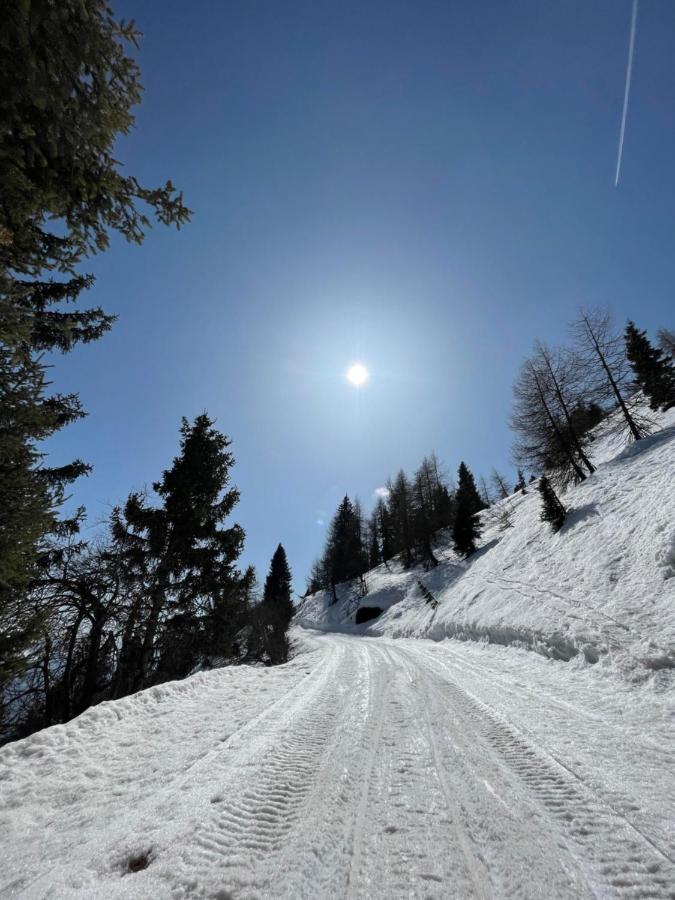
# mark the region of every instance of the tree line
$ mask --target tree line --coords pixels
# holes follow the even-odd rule
[[[89,542],[81,537],[84,509],[67,518],[61,510],[67,487],[92,468],[79,458],[59,467],[46,464],[41,442],[85,415],[77,394],[51,391],[47,359],[103,337],[116,318],[98,307],[78,308],[80,297],[93,287],[93,278],[79,269],[88,256],[107,249],[112,231],[140,245],[153,219],[164,225],[184,226],[192,214],[171,182],[149,188],[124,171],[112,152],[117,139],[131,130],[142,91],[139,68],[132,55],[140,36],[134,24],[116,20],[104,0],[12,3],[4,11],[0,58],[4,88],[0,95],[0,512],[0,737],[15,736],[71,717],[102,698],[118,697],[166,678],[179,677],[216,659],[252,657],[280,663],[288,654],[286,630],[292,613],[290,572],[282,546],[277,549],[259,603],[253,570],[235,568],[245,538],[240,526],[223,524],[239,498],[229,483],[230,443],[206,414],[182,423],[178,456],[149,493],[135,492],[114,512],[104,534]]]
[[[477,480],[463,461],[459,466],[456,485],[448,483],[434,454],[426,458],[411,478],[402,469],[393,480],[388,480],[370,515],[364,517],[359,500],[344,496],[329,526],[322,556],[313,564],[307,582],[307,593],[329,590],[335,603],[339,584],[359,578],[363,595],[368,591],[365,576],[369,569],[398,557],[406,568],[418,564],[437,565],[434,544],[443,528],[449,531],[456,553],[465,558],[474,553],[484,520],[479,514],[516,492],[527,492],[526,470],[537,484],[542,502],[542,519],[557,531],[563,526],[567,512],[555,489],[584,480],[595,471],[592,449],[594,427],[615,410],[619,428],[630,439],[638,441],[650,432],[654,420],[645,410],[645,400],[651,411],[666,410],[675,405],[674,332],[661,328],[656,347],[631,320],[622,333],[614,328],[608,310],[582,311],[571,327],[573,342],[569,347],[551,348],[539,341],[523,364],[515,383],[511,425],[515,435],[513,454],[518,476],[513,485],[495,468],[488,479],[482,476]],[[501,529],[513,526],[509,502],[496,505],[496,523]]]
[[[433,544],[441,530],[450,528],[456,550],[465,557],[476,550],[476,541],[480,533],[479,512],[488,505],[478,492],[473,474],[463,462],[459,465],[457,486],[448,484],[434,453],[424,458],[411,478],[401,469],[394,479],[388,479],[370,515],[364,517],[359,500],[344,497],[330,523],[322,555],[313,565],[307,581],[307,594],[322,589],[331,591],[334,602],[338,599],[337,586],[343,582],[361,579],[361,592],[366,593],[365,572],[381,563],[387,564],[398,556],[407,568],[418,563],[434,568],[438,563]]]
[[[66,721],[102,699],[115,699],[160,682],[183,677],[196,670],[241,661],[284,662],[289,654],[287,632],[293,612],[290,571],[283,546],[275,551],[260,599],[253,567],[240,571],[236,565],[244,544],[244,531],[238,524],[225,524],[240,496],[230,482],[230,469],[234,462],[227,437],[218,431],[206,413],[182,422],[178,454],[149,492],[132,492],[124,504],[113,509],[107,530],[92,541],[81,540],[77,531],[51,537],[24,600],[41,624],[39,633],[22,655],[20,672],[6,680],[2,691],[5,732],[14,737],[57,722]]]

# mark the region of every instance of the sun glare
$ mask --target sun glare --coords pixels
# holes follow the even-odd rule
[[[363,386],[369,377],[369,373],[365,366],[360,363],[355,363],[349,367],[346,373],[346,377],[351,384],[357,387]]]

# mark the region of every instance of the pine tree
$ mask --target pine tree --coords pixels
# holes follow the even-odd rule
[[[644,331],[639,330],[633,322],[629,320],[625,332],[626,354],[638,384],[648,399],[652,410],[666,410],[675,405],[675,368],[670,360],[666,358],[662,350],[652,346]]]
[[[455,498],[456,502],[455,519],[453,527],[453,537],[455,549],[460,555],[467,557],[476,550],[476,540],[479,536],[481,531],[478,515],[485,505],[477,491],[473,475],[463,462],[459,465],[458,478],[458,486]]]
[[[29,320],[18,310],[9,307],[0,299],[0,685],[18,672],[25,661],[23,650],[36,638],[42,619],[36,615],[27,600],[27,590],[37,575],[39,561],[46,553],[49,536],[59,530],[66,533],[77,528],[77,518],[58,523],[58,511],[67,485],[90,470],[79,459],[59,467],[45,467],[38,445],[68,423],[84,416],[76,395],[45,396],[46,380],[44,363],[34,354],[34,331]]]
[[[540,520],[550,523],[553,531],[556,532],[562,528],[567,514],[566,510],[554,490],[549,479],[544,475],[539,482],[538,489],[541,496],[543,505]]]
[[[479,493],[476,487],[474,476],[465,464],[461,461],[458,471],[458,491],[463,491],[465,495],[469,498],[472,506],[476,512],[486,509],[486,505]]]
[[[105,0],[58,0],[34,0],[30,3],[9,3],[3,10],[0,68],[3,74],[0,105],[0,387],[0,682],[21,667],[24,649],[35,637],[36,619],[27,608],[26,587],[32,582],[46,540],[54,529],[71,527],[56,520],[65,485],[89,469],[80,460],[51,470],[42,466],[39,442],[83,415],[76,395],[46,395],[44,351],[68,352],[75,344],[96,340],[109,329],[114,318],[97,308],[81,311],[65,310],[93,281],[75,270],[82,258],[107,247],[111,229],[139,244],[150,224],[145,211],[152,209],[160,223],[182,225],[190,215],[170,182],[159,188],[144,188],[133,175],[125,175],[113,154],[119,136],[129,132],[133,124],[132,109],[140,100],[139,68],[125,50],[137,45],[138,34],[132,24],[116,23]],[[63,281],[50,278],[55,271]]]
[[[373,516],[377,523],[377,527],[381,542],[381,559],[385,564],[395,556],[394,541],[392,532],[391,519],[387,505],[383,499],[379,498],[376,504]]]
[[[526,483],[523,471],[520,467],[517,471],[518,478],[513,491],[519,491],[523,494],[527,493],[526,487]]]
[[[144,585],[130,614],[120,654],[117,695],[145,686],[154,679],[155,649],[162,620],[169,610],[186,616],[185,622],[202,607],[237,608],[241,587],[241,575],[234,565],[243,547],[244,533],[240,526],[221,527],[240,497],[237,489],[229,486],[229,470],[235,461],[227,448],[231,441],[216,429],[212,420],[204,412],[191,424],[184,418],[181,427],[180,453],[153,488],[161,503],[152,506],[144,494],[132,493],[123,508],[114,510],[112,524],[113,536],[125,559],[130,581]],[[188,673],[178,670],[162,674],[178,678]],[[219,648],[222,655],[227,655],[228,647],[224,645]],[[180,639],[180,630],[176,630],[176,640]]]
[[[387,481],[388,495],[387,506],[391,533],[393,554],[401,554],[405,567],[411,566],[413,561],[413,503],[412,488],[409,480],[404,471],[400,469],[393,482]]]
[[[326,587],[332,588],[334,601],[337,600],[336,585],[360,576],[365,570],[367,563],[363,545],[360,510],[346,494],[338,508],[330,526],[322,563]]]
[[[368,532],[369,536],[368,549],[368,568],[376,568],[382,560],[381,550],[378,538],[378,519],[375,511],[371,516],[368,523]]]
[[[262,605],[262,617],[266,627],[266,648],[272,665],[286,662],[289,652],[288,631],[294,610],[291,595],[292,577],[284,548],[279,544],[271,560],[270,569],[265,582]]]
[[[58,6],[47,0],[34,0],[29,4],[9,4],[4,11],[0,59],[3,80],[0,109],[2,152],[0,156],[0,182],[4,186],[0,206],[0,264],[22,274],[46,269],[69,270],[83,254],[107,248],[109,230],[115,230],[139,244],[150,222],[138,203],[153,209],[159,222],[181,224],[190,216],[170,182],[160,188],[146,188],[123,170],[115,155],[118,136],[128,134],[134,125],[133,107],[141,101],[140,69],[127,50],[136,51],[140,35],[132,23],[116,22],[105,0],[59,0]],[[48,223],[54,218],[64,223],[66,230],[55,233]]]
[[[323,563],[323,559],[318,559],[313,562],[306,580],[306,588],[305,597],[315,593],[327,587],[326,575]]]

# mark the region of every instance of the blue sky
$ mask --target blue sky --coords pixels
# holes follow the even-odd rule
[[[156,480],[176,452],[180,418],[207,410],[233,440],[234,480],[243,495],[234,517],[248,532],[243,562],[255,564],[262,578],[278,541],[286,546],[298,589],[323,543],[325,522],[346,490],[370,504],[373,490],[400,467],[413,470],[432,449],[453,473],[462,458],[478,475],[495,466],[512,473],[508,419],[513,377],[535,338],[562,342],[577,306],[611,304],[619,322],[630,316],[649,331],[675,322],[675,5],[669,0],[643,0],[640,8],[621,183],[613,186],[632,6],[629,0],[381,2],[215,2],[172,0],[137,3],[113,2],[117,15],[135,19],[144,35],[139,56],[146,90],[133,135],[119,143],[118,158],[149,186],[170,178],[183,189],[194,220],[180,232],[156,226],[140,249],[113,238],[111,250],[85,265],[98,279],[88,299],[121,317],[111,334],[54,362],[55,387],[79,390],[89,418],[65,430],[49,445],[55,462],[82,456],[96,468],[74,487],[73,502],[84,503],[94,524],[130,491]],[[357,392],[343,377],[347,365],[358,358],[373,372],[368,386]]]

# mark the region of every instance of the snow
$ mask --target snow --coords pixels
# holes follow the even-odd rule
[[[199,675],[91,709],[67,725],[53,727],[0,751],[2,865],[0,896],[34,898],[140,898],[529,897],[669,897],[674,880],[672,737],[665,699],[654,683],[592,678],[593,669],[567,665],[522,650],[461,642],[363,637],[295,630],[297,656],[287,665],[269,669],[237,667]],[[130,861],[147,855],[147,868],[129,872]]]
[[[361,601],[355,587],[341,586],[337,605],[324,594],[307,598],[293,630],[294,656],[287,665],[270,668],[239,666],[202,673],[91,708],[69,724],[52,727],[0,750],[0,898],[106,898],[249,900],[256,898],[552,898],[672,898],[675,881],[675,788],[672,655],[675,589],[675,500],[674,495],[675,414],[655,436],[630,447],[619,446],[611,427],[600,430],[593,451],[602,464],[591,479],[567,492],[563,500],[573,512],[562,532],[554,536],[538,521],[539,499],[533,490],[512,498],[514,528],[486,527],[482,549],[467,563],[457,560],[446,542],[438,549],[442,563],[432,571],[382,567],[368,574],[369,594]],[[381,617],[359,627],[352,624],[358,603],[384,608]],[[437,610],[424,602],[417,579],[439,599]]]
[[[578,654],[640,677],[646,668],[657,669],[675,664],[675,409],[660,417],[659,430],[649,437],[628,447],[621,443],[615,421],[600,427],[591,450],[598,469],[590,478],[561,495],[570,515],[557,535],[539,521],[541,500],[534,486],[499,503],[497,511],[506,504],[512,511],[513,527],[501,531],[491,510],[484,514],[485,524],[480,550],[465,562],[454,554],[449,536],[438,547],[439,566],[427,572],[420,567],[406,571],[396,562],[378,567],[367,575],[368,595],[361,599],[357,585],[338,586],[338,604],[327,591],[306,598],[299,612],[302,623],[314,628],[341,628],[364,634],[433,638],[458,637],[526,647],[554,657],[568,659]],[[379,607],[385,611],[378,619],[354,628],[354,614],[359,605]],[[437,611],[423,601],[418,580],[439,600]]]

